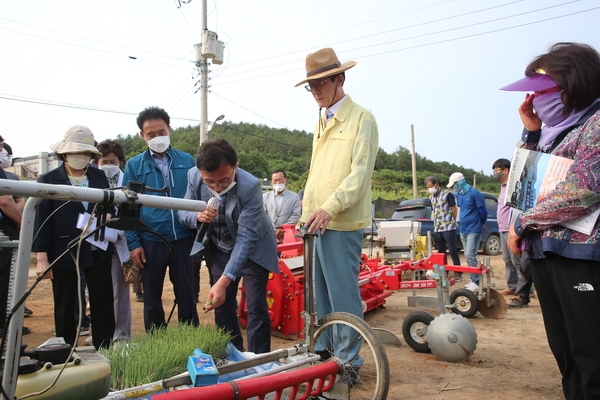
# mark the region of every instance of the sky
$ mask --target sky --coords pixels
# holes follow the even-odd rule
[[[401,146],[411,150],[411,124],[414,128],[414,145],[417,153],[435,162],[445,161],[490,174],[494,160],[511,157],[523,126],[516,111],[525,94],[500,91],[500,87],[521,78],[528,63],[554,43],[562,41],[584,42],[600,50],[597,22],[600,18],[600,3],[596,0],[370,0],[287,1],[277,0],[208,0],[207,25],[225,43],[224,64],[209,66],[208,120],[212,121],[221,114],[232,123],[245,122],[312,132],[319,108],[310,94],[295,84],[305,79],[305,55],[325,47],[333,47],[341,62],[352,60],[359,63],[346,73],[345,91],[355,102],[370,110],[378,121],[380,147],[390,154]],[[79,123],[90,127],[98,141],[139,132],[134,119],[147,106],[160,105],[171,115],[173,128],[200,123],[200,98],[197,69],[194,63],[194,44],[202,42],[202,0],[170,0],[31,0],[0,2],[0,133],[18,157],[35,155],[61,139],[68,128]]]

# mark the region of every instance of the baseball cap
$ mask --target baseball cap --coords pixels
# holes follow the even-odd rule
[[[446,186],[449,188],[453,186],[456,182],[461,180],[464,179],[464,175],[463,174],[459,172],[455,172],[450,176],[448,185]]]

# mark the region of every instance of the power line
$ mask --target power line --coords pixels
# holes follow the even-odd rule
[[[466,12],[461,14],[415,24],[380,32],[353,38],[331,43],[328,46],[354,41],[399,31],[432,24],[470,15],[509,5],[523,1],[524,0],[516,0],[516,1],[478,10]],[[230,68],[234,68],[258,62],[297,54],[297,52],[276,55],[269,57],[251,61],[248,61],[241,64],[231,66]],[[309,51],[310,49],[299,50],[302,51]],[[283,64],[289,64],[289,62]]]
[[[309,147],[302,147],[283,142],[270,138],[269,138],[248,132],[242,131],[231,127],[230,125],[220,124],[219,126],[233,131],[262,139],[271,143],[272,142],[287,146],[289,147],[298,149],[306,151],[312,149]]]
[[[299,42],[315,38],[327,36],[337,32],[354,28],[360,26],[369,24],[383,20],[407,14],[429,8],[435,7],[442,4],[449,2],[454,0],[446,0],[439,3],[418,8],[404,12],[387,16],[373,20],[364,22],[346,27],[326,32],[321,33],[307,37],[299,39],[294,40],[287,43],[288,45]],[[254,55],[260,52],[267,51],[278,47],[280,46],[271,46],[271,47],[260,49],[252,52],[233,57],[234,59],[236,58],[243,57],[249,55]]]
[[[358,60],[375,56],[430,46],[484,35],[517,28],[563,18],[599,9],[600,7],[594,7],[584,10],[582,10],[571,13],[529,22],[512,26],[485,31],[453,38],[426,43],[398,49],[389,50],[367,55],[355,56],[352,58]],[[275,75],[283,74],[293,72],[297,72],[303,70],[301,67],[277,72],[271,72],[267,74],[251,77],[245,77],[241,79],[219,83],[219,85],[226,85],[239,82],[268,77]],[[400,39],[394,42],[401,41],[433,34],[431,33],[408,38]],[[352,49],[345,51],[348,52],[366,48],[361,46],[361,48]],[[239,72],[225,76],[225,78],[232,75],[239,74]],[[287,62],[278,65],[285,65],[293,62]],[[459,28],[452,28],[448,30],[461,29]],[[376,46],[372,45],[367,47],[370,48]],[[445,32],[445,31],[436,32],[436,33]],[[387,44],[392,43],[392,42],[387,42]]]
[[[11,29],[0,27],[1,30],[3,30],[19,34],[49,41],[62,44],[76,47],[98,52],[113,55],[122,57],[126,57],[133,60],[139,60],[161,64],[181,68],[187,68],[188,70],[189,66],[178,65],[145,58],[141,58],[136,56],[118,53],[106,50],[99,49],[77,44],[54,39],[33,34],[23,32]]]
[[[141,52],[158,56],[168,58],[179,60],[184,60],[186,59],[177,57],[135,48],[121,45],[99,40],[83,37],[79,35],[75,35],[55,30],[49,29],[34,25],[6,18],[0,17],[0,20],[3,20],[37,29],[62,35],[88,41],[107,45],[121,48],[129,50],[133,50],[137,52]],[[12,31],[14,32],[23,34],[28,35],[32,35],[18,31]],[[59,43],[65,43],[64,41]],[[8,30],[10,29],[2,28]]]
[[[285,128],[288,129],[287,126],[262,115],[247,108],[224,97],[213,91],[211,91],[211,93],[223,99],[224,100],[237,106],[260,117],[272,122]]]
[[[136,116],[140,113],[136,112],[131,112],[119,110],[114,110],[95,107],[78,105],[69,104],[65,103],[61,103],[38,99],[27,98],[8,94],[4,94],[0,93],[0,99],[44,105],[60,107],[73,109],[77,109],[100,112],[129,115],[134,115]],[[177,120],[198,122],[198,119],[173,117],[172,115],[170,119]]]

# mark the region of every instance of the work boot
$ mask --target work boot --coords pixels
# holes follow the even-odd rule
[[[508,303],[508,307],[512,309],[517,309],[523,307],[527,307],[529,302],[530,301],[525,299],[521,296],[516,296]]]

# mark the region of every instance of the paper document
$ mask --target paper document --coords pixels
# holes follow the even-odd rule
[[[89,236],[86,241],[99,248],[106,251],[108,247],[108,242],[116,242],[118,235],[118,230],[111,228],[106,227],[105,230],[104,241],[94,240],[94,235]],[[84,230],[86,227],[91,216],[88,212],[79,215],[76,226],[79,229]],[[88,229],[83,234],[87,234],[95,229],[97,225],[97,220],[94,216],[92,223]]]
[[[525,211],[534,206],[550,192],[555,189],[557,183],[564,180],[573,160],[531,150],[517,148],[514,153],[509,174],[505,204],[518,210]],[[593,229],[600,213],[600,209],[594,212],[572,221],[565,222],[560,225],[589,235]]]

